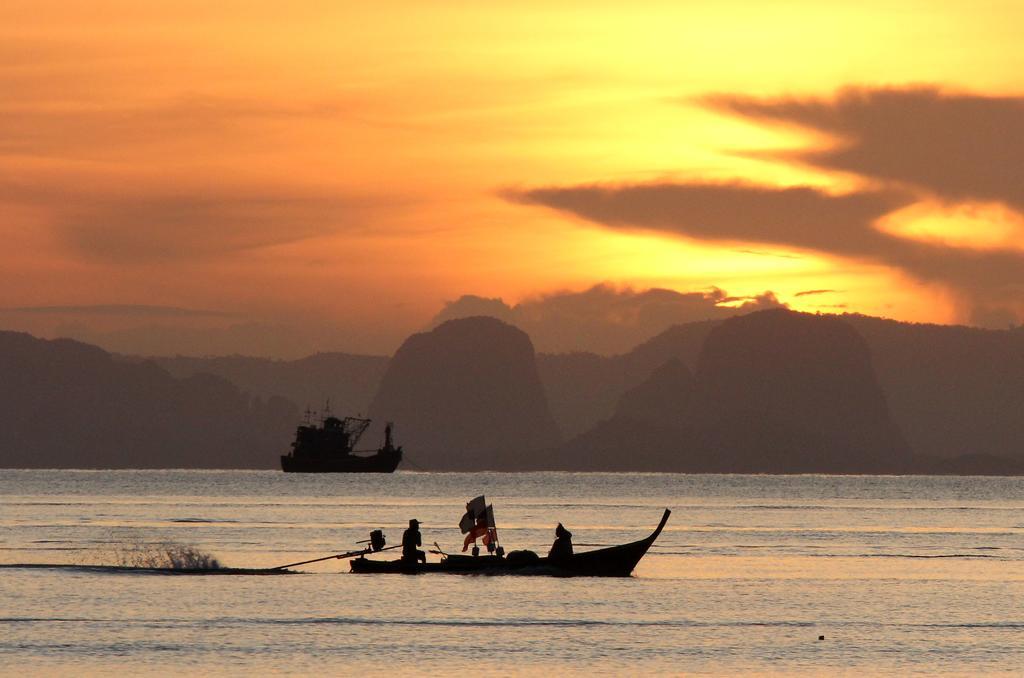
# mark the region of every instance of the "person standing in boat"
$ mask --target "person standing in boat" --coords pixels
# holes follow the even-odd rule
[[[556,538],[549,552],[548,556],[549,560],[554,561],[565,560],[573,555],[573,549],[571,540],[572,535],[560,522],[555,529]]]
[[[421,535],[419,529],[420,522],[415,519],[410,519],[408,528],[404,531],[402,541],[402,561],[406,563],[414,564],[418,562],[426,563],[426,556],[425,552],[419,549],[422,543]]]

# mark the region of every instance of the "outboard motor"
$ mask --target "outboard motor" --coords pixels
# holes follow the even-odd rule
[[[370,541],[371,551],[376,552],[380,551],[385,547],[386,543],[385,536],[382,530],[378,529],[370,532]]]

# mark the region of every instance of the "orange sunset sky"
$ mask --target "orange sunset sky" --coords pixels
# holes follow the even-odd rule
[[[634,322],[648,287],[707,294],[705,309],[771,291],[781,303],[806,311],[854,311],[900,319],[1004,327],[1024,317],[1024,46],[1024,4],[1017,2],[520,2],[179,2],[4,0],[0,10],[0,328],[79,336],[118,350],[149,352],[243,352],[287,356],[322,350],[391,353],[408,333],[425,327],[446,303],[471,293],[542,313],[571,297],[611,324]],[[573,297],[603,282],[602,294]]]

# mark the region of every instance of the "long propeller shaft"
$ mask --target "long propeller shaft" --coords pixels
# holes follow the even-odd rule
[[[324,561],[332,559],[344,559],[376,552],[369,548],[365,548],[359,550],[326,556],[309,560],[278,566],[269,569],[280,570],[307,564]],[[401,547],[399,544],[378,549],[382,551]]]

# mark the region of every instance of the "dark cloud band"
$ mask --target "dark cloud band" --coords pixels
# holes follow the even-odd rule
[[[833,99],[759,99],[734,95],[721,95],[704,98],[703,102],[713,108],[761,122],[795,126],[829,134],[838,140],[827,148],[772,154],[779,159],[796,159],[823,169],[842,171],[915,187],[950,201],[999,201],[1017,209],[1024,209],[1024,97],[1001,97],[951,93],[932,87],[896,89],[844,89]]]
[[[991,324],[987,319],[1020,318],[1024,309],[1024,252],[1014,249],[986,250],[917,241],[891,235],[875,227],[879,219],[915,202],[937,198],[946,202],[997,201],[1024,213],[1024,98],[950,94],[934,88],[843,90],[833,99],[756,99],[735,95],[718,95],[701,100],[707,106],[759,121],[807,128],[830,135],[835,141],[823,148],[769,154],[778,160],[797,160],[826,170],[856,173],[882,187],[838,195],[810,187],[775,188],[743,183],[670,183],[544,187],[507,193],[513,201],[546,206],[616,229],[649,229],[707,241],[777,246],[885,264],[923,280],[945,284],[967,301],[968,321]]]

